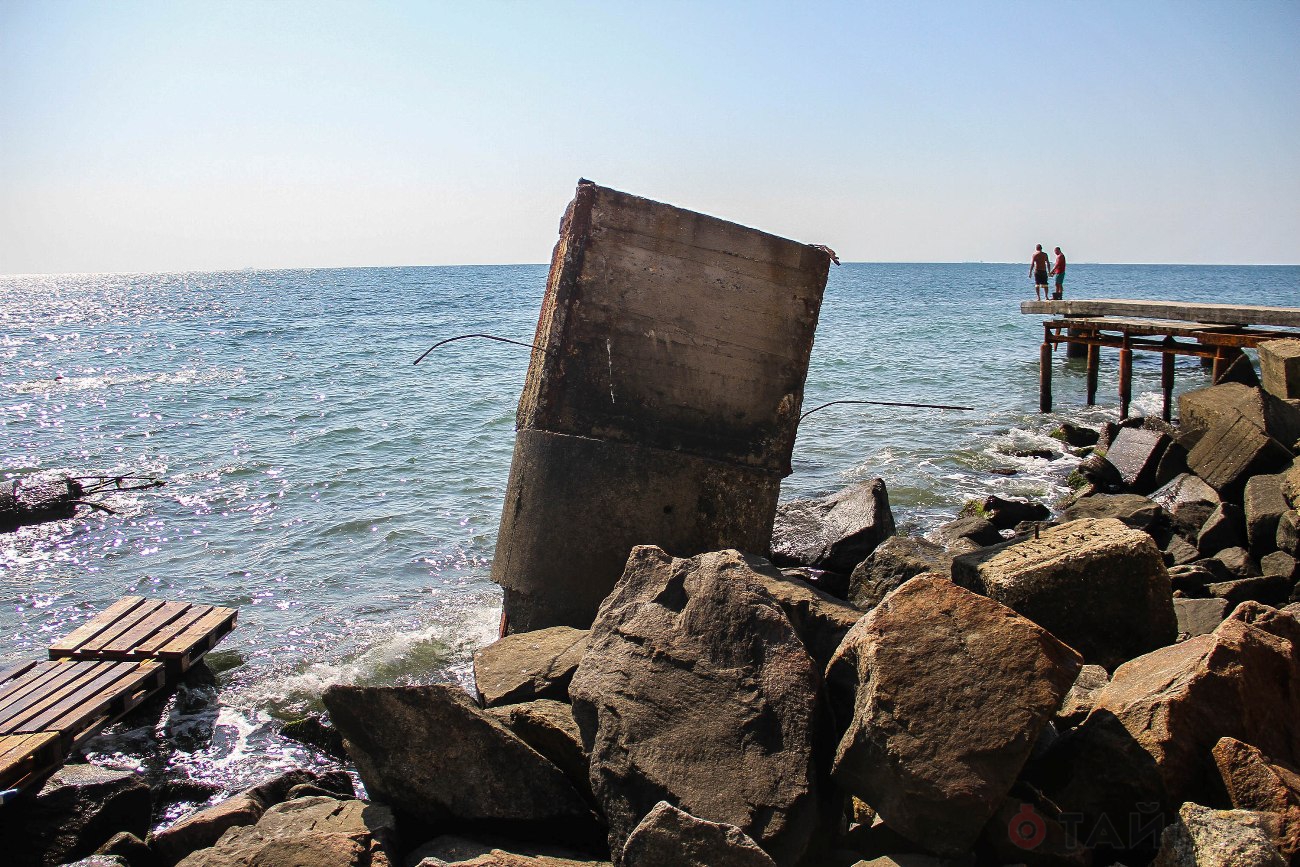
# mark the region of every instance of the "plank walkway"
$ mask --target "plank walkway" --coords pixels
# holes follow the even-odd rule
[[[1128,417],[1132,396],[1132,358],[1134,350],[1162,353],[1163,418],[1171,420],[1175,355],[1198,356],[1213,365],[1212,378],[1217,381],[1219,374],[1247,348],[1255,348],[1265,341],[1300,336],[1300,308],[1114,299],[1085,299],[1065,301],[1026,301],[1021,303],[1021,313],[1064,317],[1044,320],[1044,339],[1040,351],[1040,412],[1052,411],[1051,358],[1055,345],[1066,344],[1071,354],[1086,347],[1087,369],[1087,405],[1095,405],[1101,347],[1119,348],[1119,379],[1120,419]]]
[[[126,596],[49,648],[50,661],[27,661],[0,671],[0,791],[29,788],[61,765],[85,740],[165,687],[173,686],[182,675],[236,625],[237,609]]]

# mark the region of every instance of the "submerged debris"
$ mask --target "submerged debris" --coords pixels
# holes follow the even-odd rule
[[[162,486],[166,482],[152,477],[131,475],[111,476],[72,476],[61,473],[43,472],[12,479],[0,492],[0,532],[11,532],[22,526],[74,517],[78,505],[115,515],[115,511],[102,503],[86,499],[103,493],[143,490]]]

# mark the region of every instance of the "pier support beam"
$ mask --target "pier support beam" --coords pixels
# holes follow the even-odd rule
[[[1086,374],[1087,406],[1096,406],[1100,355],[1100,346],[1095,344],[1088,344],[1087,349]]]
[[[1171,421],[1171,409],[1175,375],[1175,354],[1171,351],[1167,351],[1162,354],[1162,390],[1163,394],[1162,415],[1163,420],[1167,422]],[[1168,337],[1163,341],[1166,346],[1172,347],[1176,343],[1172,337]]]
[[[1133,351],[1130,347],[1126,338],[1120,350],[1119,388],[1120,404],[1120,416],[1121,420],[1128,418],[1132,397],[1132,369]]]
[[[1052,385],[1051,381],[1052,345],[1046,338],[1040,348],[1040,412],[1046,413],[1052,411]]]
[[[1072,341],[1067,343],[1066,358],[1081,358],[1085,357],[1088,347],[1085,343]],[[1079,337],[1088,334],[1085,330],[1074,328],[1070,328],[1067,334],[1071,337]]]

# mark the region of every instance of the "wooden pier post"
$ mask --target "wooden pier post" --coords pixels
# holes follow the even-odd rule
[[[1162,389],[1163,393],[1162,416],[1163,420],[1167,422],[1171,421],[1171,410],[1175,373],[1175,354],[1171,351],[1167,351],[1162,354]],[[1173,337],[1166,337],[1163,342],[1166,347],[1174,346],[1176,342]]]
[[[1100,346],[1096,344],[1088,344],[1087,349],[1086,374],[1087,390],[1087,405],[1092,406],[1096,405],[1100,356]]]
[[[1045,337],[1040,349],[1040,412],[1046,413],[1052,411],[1052,389],[1051,378],[1052,346],[1045,332]]]
[[[1126,333],[1120,352],[1119,388],[1120,404],[1120,416],[1121,420],[1128,418],[1132,395],[1132,365],[1133,353]]]

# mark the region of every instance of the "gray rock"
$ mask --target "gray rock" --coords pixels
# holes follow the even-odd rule
[[[1277,527],[1281,516],[1289,507],[1282,493],[1283,474],[1260,474],[1249,479],[1244,489],[1243,506],[1249,550],[1254,557],[1259,558],[1276,549]]]
[[[1102,493],[1116,493],[1123,489],[1124,483],[1119,471],[1101,454],[1093,453],[1081,461],[1076,469],[1079,474],[1094,491]]]
[[[1266,577],[1279,576],[1292,584],[1300,577],[1296,558],[1282,551],[1275,551],[1260,559],[1260,572]]]
[[[878,478],[867,482],[862,482],[821,499],[792,501],[778,505],[772,535],[771,560],[781,566],[807,566],[850,574],[883,540],[895,534],[895,525],[884,480]]]
[[[1185,473],[1177,476],[1150,495],[1150,499],[1165,510],[1172,518],[1175,525],[1194,538],[1221,501],[1217,491],[1193,474]]]
[[[397,862],[396,829],[392,812],[385,806],[358,801],[321,797],[298,799],[279,804],[268,809],[255,825],[232,828],[212,847],[196,851],[179,862],[180,867],[313,867],[377,867]]]
[[[870,804],[890,828],[938,855],[959,855],[969,850],[1015,780],[1039,733],[1076,678],[1082,663],[1078,654],[1041,628],[1002,606],[941,579],[918,577],[900,587],[850,631],[831,666],[855,672],[854,716],[836,751],[833,773],[841,788]]]
[[[473,658],[475,682],[481,703],[487,707],[510,704],[544,698],[567,701],[567,689],[577,665],[587,648],[588,631],[565,626],[556,626],[545,629],[509,635],[477,651]]]
[[[1295,408],[1261,389],[1249,387],[1238,383],[1225,384],[1186,392],[1179,396],[1180,420],[1179,440],[1191,449],[1209,429],[1224,422],[1230,422],[1239,413],[1262,431],[1285,444],[1293,442],[1299,433]]]
[[[1290,339],[1280,339],[1263,342],[1258,348],[1262,375],[1262,385],[1265,390],[1274,396],[1285,399],[1293,399],[1300,398],[1300,340]]]
[[[432,829],[454,819],[465,827],[490,826],[494,833],[584,843],[598,836],[597,822],[583,798],[559,770],[482,709],[458,686],[442,684],[404,687],[333,686],[325,691],[324,701],[370,796],[393,807],[412,827]]]
[[[753,867],[776,867],[776,863],[750,837],[733,825],[701,820],[661,800],[629,835],[623,850],[621,864],[625,867]]]
[[[1147,534],[1112,519],[1078,519],[1044,531],[1039,537],[955,558],[953,581],[1010,607],[1078,650],[1087,661],[1110,669],[1124,661],[1174,641],[1177,634],[1170,581],[1159,550]]]
[[[1173,535],[1164,550],[1166,564],[1170,566],[1179,566],[1191,564],[1202,557],[1201,552],[1193,545],[1180,536]]]
[[[1210,595],[1207,589],[1208,584],[1223,580],[1231,580],[1231,575],[1221,575],[1207,568],[1206,564],[1212,562],[1221,567],[1216,561],[1203,560],[1189,564],[1170,567],[1168,571],[1174,593],[1183,597],[1204,598]]]
[[[1250,359],[1245,353],[1239,352],[1230,363],[1225,366],[1213,384],[1238,383],[1255,389],[1261,385],[1260,380]]]
[[[1221,503],[1211,513],[1202,527],[1197,537],[1197,547],[1207,557],[1221,550],[1233,547],[1240,547],[1245,543],[1244,518],[1240,507],[1229,503]]]
[[[1075,425],[1068,422],[1063,422],[1060,427],[1051,434],[1073,448],[1083,448],[1096,445],[1100,437],[1100,432],[1094,429]]]
[[[1167,526],[1171,520],[1169,515],[1150,498],[1134,494],[1095,494],[1080,499],[1063,511],[1062,518],[1065,522],[1082,519],[1116,519],[1130,527],[1149,532]]]
[[[1243,601],[1252,600],[1268,605],[1280,605],[1285,603],[1290,592],[1292,584],[1290,579],[1279,576],[1254,576],[1227,582],[1219,582],[1208,585],[1207,589],[1213,597],[1225,600],[1230,611]]]
[[[1222,598],[1192,599],[1186,598],[1175,598],[1174,607],[1178,625],[1179,639],[1183,640],[1212,632],[1227,615],[1230,608],[1228,601]]]
[[[1300,513],[1293,509],[1284,513],[1279,518],[1276,539],[1276,545],[1279,550],[1292,556],[1300,556]]]
[[[410,852],[406,859],[406,867],[610,867],[610,861],[596,859],[589,855],[559,847],[500,838],[487,838],[475,840],[448,834],[430,840]]]
[[[1126,487],[1138,493],[1148,493],[1154,490],[1159,462],[1171,440],[1167,435],[1153,430],[1123,427],[1119,432],[1104,458],[1115,467]]]
[[[818,670],[822,670],[849,629],[865,613],[857,607],[796,579],[792,579],[763,558],[742,555],[752,572],[752,576],[783,609],[812,658]]]
[[[70,764],[56,771],[35,796],[0,807],[0,840],[5,840],[4,862],[15,867],[54,867],[92,854],[118,832],[129,832],[142,839],[149,829],[151,801],[149,788],[137,773],[105,768],[90,764]]]
[[[742,555],[726,550],[679,561],[654,547],[636,547],[614,591],[603,602],[592,629],[591,644],[570,687],[574,711],[591,757],[591,785],[608,821],[610,850],[619,853],[635,827],[662,800],[669,800],[698,818],[738,826],[780,864],[794,864],[805,850],[819,816],[812,736],[820,676],[792,622]]]
[[[952,558],[942,547],[920,537],[893,536],[884,541],[869,557],[854,570],[850,578],[849,599],[856,606],[864,611],[874,607],[887,595],[907,580],[919,574],[929,572],[950,573]]]
[[[1109,675],[1103,667],[1091,664],[1082,666],[1076,679],[1053,718],[1053,722],[1061,729],[1069,728],[1080,724],[1094,706],[1097,694],[1109,683]]]
[[[1240,502],[1248,478],[1263,473],[1277,473],[1291,463],[1293,456],[1285,445],[1272,437],[1247,417],[1238,413],[1211,427],[1188,454],[1188,466],[1199,476],[1218,491],[1226,501]]]
[[[1287,862],[1270,841],[1265,818],[1262,814],[1243,810],[1215,810],[1188,802],[1180,808],[1178,821],[1166,828],[1161,837],[1161,846],[1152,867],[1285,867]]]
[[[941,525],[930,533],[932,539],[954,554],[968,553],[1003,541],[998,529],[989,520],[976,516],[968,516],[959,518]]]
[[[1024,522],[1038,522],[1047,521],[1052,516],[1049,508],[1041,503],[1020,498],[1006,499],[992,494],[979,501],[977,514],[990,522],[999,530],[1011,529]]]
[[[594,803],[590,787],[588,757],[582,745],[581,734],[573,715],[571,706],[563,702],[541,699],[534,701],[488,709],[487,713],[499,721],[521,740],[561,770],[579,793]]]

